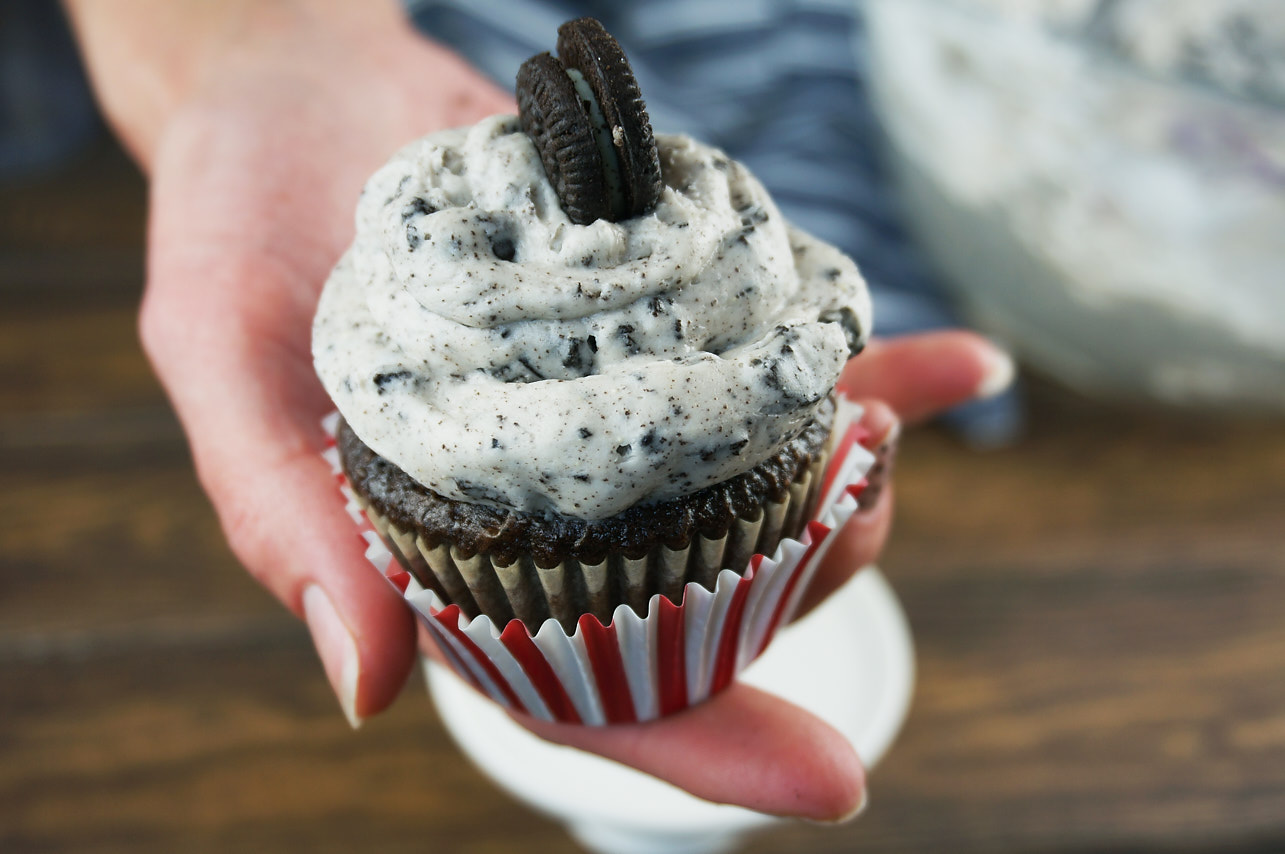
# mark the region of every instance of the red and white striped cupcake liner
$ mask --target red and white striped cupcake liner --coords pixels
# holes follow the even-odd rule
[[[552,617],[533,631],[516,618],[501,628],[483,614],[471,619],[418,582],[397,562],[357,503],[340,467],[337,450],[332,446],[325,452],[347,501],[348,510],[368,544],[366,558],[398,590],[430,632],[451,668],[468,683],[506,708],[547,721],[595,725],[641,722],[678,712],[722,690],[765,649],[779,627],[790,621],[811,579],[840,529],[854,512],[874,456],[862,446],[861,407],[840,396],[832,434],[838,438],[825,473],[818,508],[799,539],[784,539],[771,557],[756,553],[743,575],[726,569],[719,573],[713,590],[689,581],[678,606],[658,593],[651,597],[645,617],[622,603],[605,626],[593,615],[582,615],[571,635]],[[326,419],[327,433],[333,437],[337,414]]]

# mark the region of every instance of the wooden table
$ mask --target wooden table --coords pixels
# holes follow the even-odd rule
[[[0,762],[0,852],[402,852],[553,852],[571,849],[560,828],[514,804],[477,773],[446,739],[417,678],[392,711],[351,733],[328,688],[304,630],[236,567],[192,474],[182,435],[136,343],[134,316],[140,290],[145,188],[118,151],[104,146],[68,173],[0,192]],[[1285,429],[1280,422],[1219,422],[1110,408],[1036,383],[1029,436],[1013,449],[972,453],[941,432],[918,430],[905,443],[900,469],[900,521],[883,566],[902,596],[916,632],[921,680],[908,727],[872,780],[871,809],[859,822],[838,830],[789,825],[758,838],[751,851],[868,852],[1282,852],[1285,847]]]

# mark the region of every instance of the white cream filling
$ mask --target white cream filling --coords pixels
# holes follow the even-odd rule
[[[604,178],[612,217],[616,219],[622,218],[625,212],[626,200],[622,185],[619,157],[613,142],[613,134],[599,103],[589,84],[580,71],[573,68],[567,68],[566,72],[587,110],[594,129],[595,141],[601,157],[604,169]]]

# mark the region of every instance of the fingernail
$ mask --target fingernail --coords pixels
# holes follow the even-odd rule
[[[359,660],[356,642],[341,619],[330,598],[321,587],[313,583],[303,593],[303,606],[305,619],[329,680],[350,725],[357,730],[363,721],[356,711],[357,688],[359,676]]]
[[[841,824],[853,821],[865,811],[869,803],[868,789],[863,787],[861,791],[861,796],[855,807],[848,813],[836,820],[835,824]]]
[[[826,826],[834,826],[848,823],[854,820],[858,817],[866,810],[868,803],[868,790],[864,786],[861,790],[860,798],[856,805],[848,812],[834,819],[803,819],[808,823]]]
[[[976,389],[975,394],[975,399],[986,399],[994,397],[1006,390],[1012,383],[1015,376],[1015,364],[1011,356],[1004,350],[997,345],[992,345],[986,357],[986,365],[983,377]]]
[[[876,506],[892,473],[901,429],[899,421],[894,420],[882,436],[869,441],[868,446],[876,459],[866,475],[866,485],[857,497],[858,512],[868,512]]]

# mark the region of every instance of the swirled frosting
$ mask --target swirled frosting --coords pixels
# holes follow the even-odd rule
[[[657,135],[665,189],[654,212],[625,221],[573,225],[562,211],[532,144],[511,116],[495,116],[470,127],[437,132],[404,148],[370,179],[357,206],[356,237],[325,285],[313,326],[313,354],[318,375],[344,417],[363,442],[424,485],[451,499],[594,519],[609,517],[633,505],[685,495],[751,469],[800,432],[832,390],[847,357],[863,345],[871,323],[868,293],[854,264],[836,249],[787,226],[762,186],[737,162],[686,137]]]

